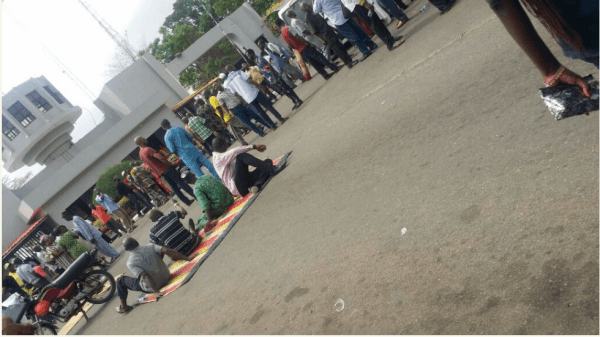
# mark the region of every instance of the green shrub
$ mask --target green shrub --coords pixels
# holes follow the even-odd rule
[[[118,202],[119,200],[118,194],[116,190],[116,183],[113,181],[113,177],[117,176],[122,179],[121,172],[130,170],[130,161],[123,161],[105,170],[99,177],[96,183],[96,187],[100,189],[104,193],[109,195],[113,200],[113,201]],[[93,200],[94,205],[97,205],[96,201]]]

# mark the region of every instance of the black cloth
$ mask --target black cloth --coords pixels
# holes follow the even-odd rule
[[[375,33],[386,45],[390,50],[393,46],[395,41],[394,37],[393,37],[385,24],[381,19],[376,13],[372,13],[372,17],[368,17],[368,11],[365,7],[357,5],[355,8],[355,11],[359,11],[370,20],[367,21]]]
[[[127,232],[125,228],[119,223],[113,219],[112,218],[105,224],[104,225],[106,226],[112,231],[120,237],[123,235],[119,232],[120,231]]]
[[[320,15],[313,12],[306,12],[306,23],[315,30],[313,33],[326,40],[328,44],[333,43],[338,40],[337,36],[335,32],[334,28],[327,24],[327,21]]]
[[[167,182],[171,187],[171,188],[177,197],[188,206],[193,202],[185,196],[181,191],[182,188],[186,193],[192,196],[195,201],[195,198],[193,190],[181,177],[180,173],[176,170],[173,165],[163,172],[162,176]]]
[[[8,275],[2,279],[2,287],[6,289],[6,291],[3,296],[2,299],[3,302],[14,293],[17,293],[26,298],[28,297],[28,294],[21,288],[17,282],[12,276]]]
[[[442,11],[444,11],[450,8],[450,1],[448,0],[429,0],[429,2],[439,10]]]
[[[408,9],[408,6],[407,5],[402,2],[404,1],[398,0],[394,0],[394,1],[398,6],[400,9],[404,10]]]
[[[157,221],[150,230],[149,234],[150,242],[164,246],[174,250],[184,255],[189,254],[196,246],[198,242],[198,236],[191,233],[183,226],[179,219],[184,219],[185,217],[182,212],[177,211],[173,211],[160,218]]]
[[[261,160],[247,153],[241,153],[236,156],[234,176],[234,181],[241,196],[246,196],[249,192],[249,188],[253,186],[261,187],[273,173],[273,163],[271,159]],[[249,170],[249,166],[255,167],[255,170],[251,172]]]
[[[116,189],[119,194],[120,195],[126,197],[129,195],[134,193],[133,189],[131,188],[121,181],[117,183],[116,188]]]
[[[140,283],[140,279],[127,276],[121,276],[116,283],[117,289],[117,293],[120,299],[125,300],[127,299],[128,291],[129,290],[137,291],[146,293],[141,287]]]
[[[301,52],[301,56],[311,64],[315,69],[318,73],[325,77],[329,76],[328,75],[324,68],[325,66],[329,68],[334,72],[338,72],[338,67],[333,64],[326,59],[324,55],[311,46],[307,45],[305,49]]]
[[[339,41],[340,40],[336,40],[333,44],[330,45],[331,50],[341,59],[344,64],[348,65],[352,64],[352,59],[350,55],[349,55],[344,47]]]

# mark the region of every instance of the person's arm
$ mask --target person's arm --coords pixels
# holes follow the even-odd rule
[[[508,32],[515,41],[527,55],[538,69],[543,77],[546,85],[551,87],[560,84],[558,83],[574,84],[580,87],[585,97],[591,96],[587,82],[580,76],[565,68],[554,56],[538,34],[524,10],[517,0],[486,0]]]
[[[168,256],[174,261],[178,261],[182,260],[186,261],[190,261],[193,260],[189,257],[179,253],[176,251],[166,247],[162,247],[161,250],[161,256],[167,255]]]
[[[159,153],[155,151],[156,150],[150,148],[150,156],[156,159],[165,164],[171,165],[172,164]]]

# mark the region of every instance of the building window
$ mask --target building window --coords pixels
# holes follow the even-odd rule
[[[25,96],[38,108],[40,112],[44,113],[51,109],[52,107],[46,99],[39,95],[36,90],[35,90]]]
[[[61,93],[51,86],[49,84],[48,86],[44,86],[44,88],[59,104],[63,104],[66,99],[62,95]]]
[[[12,140],[20,133],[8,119],[3,116],[2,117],[2,124],[3,134],[7,136],[10,140]]]
[[[15,119],[21,123],[24,127],[27,127],[33,121],[36,119],[34,115],[27,109],[23,105],[23,104],[18,101],[17,102],[7,109]]]

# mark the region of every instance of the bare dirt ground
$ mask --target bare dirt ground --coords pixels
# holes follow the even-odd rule
[[[268,145],[268,151],[257,156],[275,158],[293,149],[290,164],[269,185],[188,284],[157,302],[140,306],[124,317],[114,312],[119,299],[92,309],[90,323],[80,322],[71,334],[598,334],[598,142],[598,112],[556,122],[542,103],[537,90],[543,82],[534,66],[514,43],[483,0],[459,0],[450,12],[442,16],[432,5],[423,15],[416,12],[428,2],[417,0],[407,12],[414,19],[399,31],[391,24],[392,34],[406,36],[407,42],[392,53],[383,48],[351,70],[344,68],[327,82],[319,76],[296,89],[306,103],[278,130],[254,141]],[[583,75],[598,72],[592,65],[565,59],[547,32],[536,22],[537,29],[566,66]],[[133,235],[143,243],[147,242],[148,220],[142,219]],[[284,97],[275,106],[287,116],[292,104]],[[122,257],[110,271],[115,275],[126,271]],[[196,204],[189,210],[195,219],[201,212]]]

